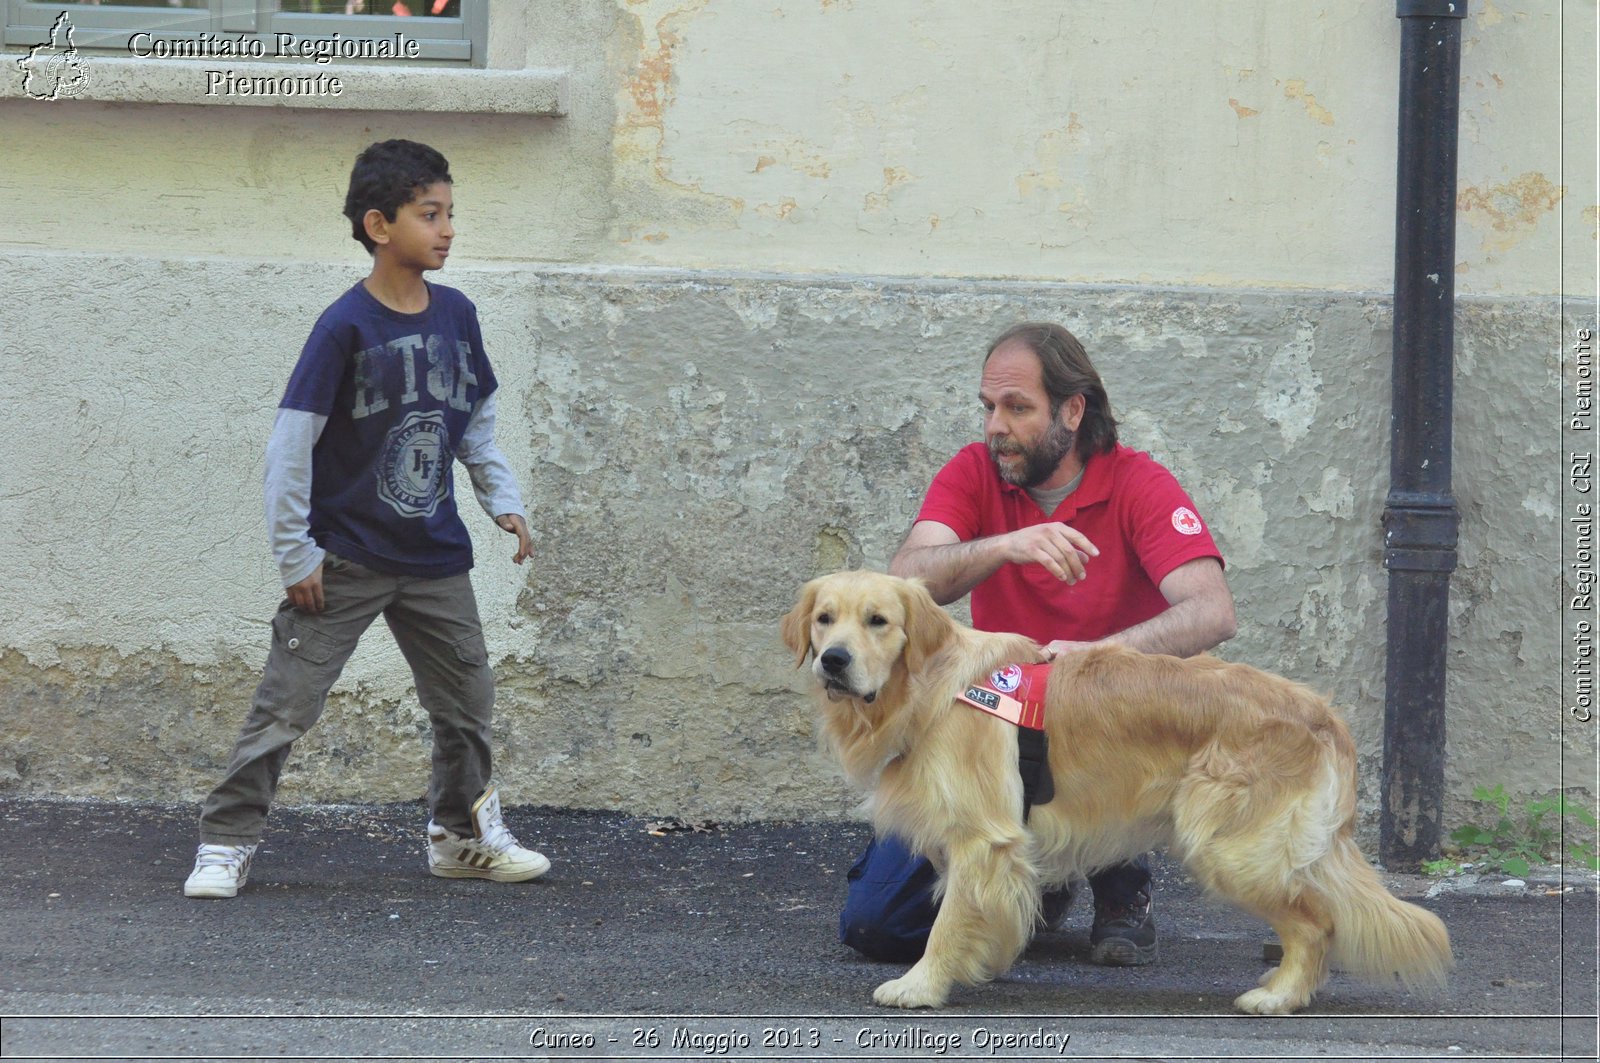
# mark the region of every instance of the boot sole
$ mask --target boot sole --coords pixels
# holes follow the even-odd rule
[[[1156,961],[1158,953],[1158,947],[1156,943],[1141,947],[1123,938],[1110,938],[1093,946],[1089,960],[1096,965],[1116,967],[1126,967],[1146,965]]]

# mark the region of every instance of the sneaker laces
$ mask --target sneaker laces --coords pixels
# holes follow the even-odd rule
[[[231,846],[203,844],[198,849],[195,870],[211,867],[223,867],[241,865],[253,852],[253,846]]]
[[[519,846],[518,840],[504,824],[502,816],[497,808],[490,816],[486,817],[488,821],[483,827],[482,836],[479,840],[482,844],[499,853]]]

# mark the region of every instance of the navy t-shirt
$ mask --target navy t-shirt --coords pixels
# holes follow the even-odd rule
[[[316,322],[287,385],[280,407],[327,416],[328,420],[313,452],[309,531],[319,547],[379,571],[397,575],[444,577],[472,568],[472,543],[456,509],[452,470],[456,450],[477,403],[495,391],[497,383],[485,353],[474,304],[454,288],[428,283],[429,305],[422,313],[408,314],[389,309],[358,283],[331,305]]]

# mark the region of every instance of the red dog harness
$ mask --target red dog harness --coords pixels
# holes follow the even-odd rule
[[[1049,770],[1048,739],[1044,729],[1044,706],[1051,664],[1044,663],[1024,665],[1011,664],[991,674],[986,682],[973,685],[957,696],[957,700],[1018,727],[1018,768],[1024,791],[1024,821],[1031,806],[1049,802],[1054,796],[1053,779]]]

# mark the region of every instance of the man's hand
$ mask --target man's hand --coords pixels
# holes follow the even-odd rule
[[[319,563],[315,569],[309,576],[287,588],[286,593],[293,607],[304,613],[315,614],[322,612],[324,605],[323,564]]]
[[[525,520],[520,514],[503,514],[494,518],[497,525],[505,531],[516,535],[518,540],[518,548],[513,557],[514,563],[521,565],[523,561],[531,558],[533,548],[530,534]]]
[[[1211,649],[1237,633],[1233,600],[1224,578],[1221,563],[1214,557],[1195,558],[1175,568],[1159,583],[1159,589],[1168,602],[1168,608],[1150,619],[1092,643],[1055,640],[1043,649],[1051,659],[1095,645],[1117,644],[1140,652],[1188,657]]]
[[[1007,561],[1018,564],[1038,563],[1060,580],[1072,585],[1086,576],[1085,560],[1099,555],[1097,547],[1080,532],[1062,522],[1053,521],[1020,529],[1003,536]]]
[[[1063,640],[1056,640],[1042,647],[1041,651],[1045,661],[1053,661],[1069,653],[1081,652],[1104,643]]]
[[[1099,550],[1082,533],[1060,522],[1050,522],[1006,533],[963,542],[952,528],[935,520],[918,520],[890,562],[890,573],[901,577],[923,579],[934,599],[943,606],[960,598],[1007,563],[1044,565],[1056,578],[1072,583],[1084,577],[1086,559],[1098,556]]]

